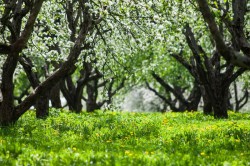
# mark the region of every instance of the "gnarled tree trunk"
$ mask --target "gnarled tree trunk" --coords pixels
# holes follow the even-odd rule
[[[214,115],[215,118],[228,118],[228,112],[227,114],[228,108],[228,97],[227,93],[219,92],[217,92],[217,95],[215,99],[214,97],[213,103]]]
[[[212,115],[213,113],[212,102],[209,97],[208,94],[209,93],[206,93],[204,86],[201,86],[201,90],[203,101],[203,113],[206,115]]]
[[[57,108],[62,108],[60,93],[60,82],[57,84],[51,89],[49,97],[50,97],[52,107]]]
[[[47,92],[44,94],[40,95],[39,99],[35,101],[37,102],[35,104],[36,112],[36,117],[42,119],[46,118],[49,114],[49,93]]]

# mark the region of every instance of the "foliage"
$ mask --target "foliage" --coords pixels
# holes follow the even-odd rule
[[[54,109],[50,111],[51,116],[46,120],[37,120],[33,117],[34,112],[30,111],[20,118],[18,122],[9,128],[0,128],[0,164],[3,165],[95,165],[250,165],[249,155],[250,127],[250,114],[241,114],[231,113],[229,120],[215,120],[209,116],[205,116],[200,113],[167,113],[163,114],[155,113],[138,113],[98,112],[91,114],[71,114],[66,111],[62,111]]]
[[[77,84],[80,79],[80,71],[87,71],[83,62],[87,62],[103,74],[101,80],[108,82],[117,78],[125,81],[129,90],[136,84],[144,84],[146,79],[156,90],[162,92],[163,88],[154,81],[151,75],[152,71],[156,73],[172,86],[177,85],[191,91],[194,80],[186,69],[173,58],[173,54],[178,54],[188,61],[192,58],[192,53],[183,34],[184,27],[189,24],[194,33],[194,37],[197,41],[197,45],[201,46],[210,58],[217,48],[224,58],[233,55],[241,55],[239,51],[233,52],[228,46],[237,44],[244,53],[245,42],[249,48],[247,40],[240,44],[234,42],[242,37],[248,39],[249,33],[249,24],[243,25],[240,35],[232,31],[238,17],[244,22],[249,23],[249,13],[244,13],[243,9],[233,7],[244,2],[239,0],[231,1],[223,1],[215,0],[211,1],[201,0],[194,2],[186,0],[170,1],[157,0],[153,1],[134,0],[116,1],[105,0],[73,1],[57,0],[47,1],[40,0],[42,8],[36,11],[38,16],[29,28],[24,41],[17,49],[13,47],[26,31],[25,24],[29,19],[29,13],[33,10],[31,1],[18,1],[18,3],[6,1],[0,4],[0,28],[1,32],[0,39],[0,52],[8,56],[0,56],[0,64],[5,64],[2,68],[5,72],[0,71],[2,76],[0,81],[3,97],[0,120],[7,124],[18,119],[28,108],[34,104],[41,94],[49,92],[52,87],[62,79],[72,74],[73,83]],[[29,86],[33,81],[29,79],[30,84],[25,77],[29,77],[28,73],[32,76],[37,77],[36,85],[32,86],[33,92]],[[210,17],[212,21],[208,22],[204,16],[206,9],[211,9]],[[216,33],[211,33],[208,28],[213,25],[220,27]],[[27,63],[30,71],[23,71],[24,65],[17,65],[24,61],[33,63]],[[98,99],[108,97],[104,86],[102,95],[97,96]],[[84,35],[80,34],[82,27],[88,27]],[[10,49],[17,50],[14,59],[12,57]],[[78,43],[76,39],[79,33],[82,41]],[[203,2],[208,2],[207,8],[202,7]],[[236,14],[237,10],[243,14],[242,18]],[[20,106],[12,102],[16,97]],[[222,38],[219,44],[215,37]],[[249,8],[249,2],[245,1],[245,6]],[[243,79],[247,80],[249,75],[244,75]],[[119,86],[119,82],[114,82],[114,86]],[[82,96],[78,95],[81,104]],[[167,92],[164,96],[172,96]],[[10,29],[17,29],[15,33]],[[63,62],[69,62],[70,66]],[[242,66],[248,69],[248,65]],[[24,98],[30,94],[31,97]],[[84,89],[83,94],[88,90]],[[18,13],[22,9],[22,14]],[[200,54],[202,58],[206,56]],[[40,96],[40,101],[44,101]],[[5,117],[7,114],[9,120]],[[5,74],[8,79],[4,78]]]

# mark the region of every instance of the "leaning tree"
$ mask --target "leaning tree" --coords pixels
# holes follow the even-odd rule
[[[193,3],[188,1],[168,2],[164,3],[154,11],[162,17],[159,18],[167,20],[171,24],[164,23],[157,26],[163,25],[165,32],[160,32],[164,39],[163,41],[158,42],[158,46],[156,48],[165,43],[165,54],[158,55],[159,63],[163,60],[164,62],[164,55],[168,56],[171,55],[179,62],[188,69],[200,87],[204,101],[204,109],[206,113],[211,113],[213,110],[215,118],[227,118],[227,113],[229,97],[229,87],[233,81],[249,67],[249,45],[247,39],[248,30],[244,19],[249,19],[249,15],[247,12],[247,1],[242,1],[238,0],[232,1],[219,1],[215,0],[207,2],[206,0],[197,0],[197,3]],[[165,60],[165,68],[172,67]],[[193,28],[194,34],[191,28],[186,24],[188,23]],[[153,70],[157,69],[155,66]],[[184,36],[182,34],[184,30]]]
[[[201,90],[203,90],[204,108],[204,113],[209,114],[213,113],[215,118],[227,118],[228,116],[227,112],[228,108],[229,92],[229,88],[232,82],[246,70],[245,68],[240,68],[235,71],[235,67],[231,64],[225,62],[221,59],[220,55],[216,49],[212,55],[209,55],[199,44],[195,38],[193,33],[189,25],[186,25],[184,32],[186,39],[188,45],[192,52],[192,57],[191,55],[190,62],[184,59],[182,53],[178,54],[172,54],[172,56],[186,68],[200,85]]]
[[[211,99],[213,105],[217,103],[214,109],[218,110],[219,114],[217,114],[215,110],[215,117],[228,117],[225,111],[226,104],[221,103],[216,100],[224,101],[228,95],[228,91],[222,91],[217,87],[226,87],[228,88],[231,83],[238,76],[242,74],[245,70],[250,68],[250,44],[247,38],[248,33],[246,21],[245,19],[249,19],[248,9],[249,3],[247,0],[218,1],[218,0],[209,1],[205,0],[196,0],[198,7],[198,9],[201,13],[208,27],[211,37],[212,42],[215,44],[216,49],[213,60],[205,60],[207,71],[212,71],[213,75],[209,76],[212,79],[220,76],[221,79],[216,79],[219,81],[214,81],[214,88],[207,90],[207,94],[217,92],[213,99]],[[191,48],[194,54],[200,55],[204,54],[201,48],[197,45],[192,45],[195,46]],[[228,65],[224,71],[222,66],[220,64],[220,57],[223,57],[226,61],[232,65]],[[241,67],[234,75],[233,73],[233,65]],[[193,39],[189,38],[191,44],[192,40]],[[230,34],[225,34],[228,32]]]
[[[2,99],[0,107],[0,125],[8,125],[17,121],[19,117],[23,115],[31,106],[35,104],[36,100],[47,92],[62,79],[62,78],[71,73],[76,69],[75,65],[87,41],[86,40],[93,30],[95,25],[99,23],[101,20],[100,16],[90,10],[91,5],[89,1],[78,1],[77,7],[75,5],[75,10],[81,13],[77,31],[76,40],[68,50],[68,55],[57,70],[38,85],[22,102],[16,105],[14,103],[14,87],[13,80],[19,57],[22,56],[22,52],[29,47],[28,42],[34,29],[35,22],[44,2],[43,0],[34,1],[4,1],[4,13],[1,13],[1,29],[3,36],[3,40],[1,40],[0,51],[1,54],[6,56],[2,71],[2,83],[1,85]]]
[[[234,0],[230,1],[230,0],[223,1],[215,0],[211,1],[205,0],[196,0],[198,7],[199,11],[201,12],[204,19],[207,24],[213,40],[215,44],[219,54],[227,61],[237,66],[249,69],[250,67],[250,44],[247,37],[249,30],[247,30],[247,23],[245,19],[248,18],[249,20],[249,9],[247,9],[249,5],[249,0]],[[232,39],[230,44],[228,44],[226,39],[222,32],[220,31],[219,26],[220,23],[222,23],[225,25],[226,29],[230,34]],[[220,21],[216,21],[217,18]]]
[[[249,68],[249,52],[248,31],[246,21],[249,17],[247,6],[249,6],[249,2],[245,0],[221,1],[215,0],[211,1],[203,0],[199,0],[192,4],[194,11],[201,11],[202,17],[199,12],[195,12],[194,18],[196,18],[196,22],[192,21],[194,29],[196,29],[194,34],[188,25],[185,25],[184,32],[187,43],[191,51],[192,56],[190,62],[189,62],[182,56],[174,54],[173,56],[189,70],[190,72],[199,82],[203,91],[203,97],[205,100],[205,112],[209,112],[214,111],[214,116],[217,118],[227,118],[227,114],[229,93],[229,87],[234,80]],[[198,26],[201,17],[206,21]],[[189,20],[185,21],[189,23]]]

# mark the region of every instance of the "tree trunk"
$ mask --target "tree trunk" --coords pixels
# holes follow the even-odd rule
[[[98,109],[100,109],[100,107],[97,102],[98,88],[98,80],[92,80],[94,81],[90,81],[87,85],[87,92],[88,98],[87,96],[86,106],[87,112],[92,112]]]
[[[81,103],[83,92],[83,85],[77,85],[79,86],[75,87],[72,80],[70,81],[68,80],[72,79],[71,76],[67,76],[68,83],[67,85],[71,85],[66,87],[66,80],[65,79],[61,81],[60,86],[62,93],[65,98],[67,102],[67,104],[69,108],[72,112],[79,113],[82,111],[82,103]]]
[[[230,100],[231,100],[232,96],[229,90],[228,94],[227,107],[228,110],[233,110],[234,109],[234,105],[232,104]]]
[[[198,106],[200,102],[201,96],[201,91],[199,86],[195,81],[194,86],[190,94],[188,99],[189,103],[187,110],[190,111],[196,111],[198,110]]]
[[[44,93],[46,94],[41,95],[38,100],[37,100],[35,105],[36,111],[36,117],[40,119],[45,119],[49,114],[49,93]]]
[[[204,87],[201,88],[203,100],[204,105],[203,108],[203,113],[206,115],[212,115],[213,113],[212,103],[207,93],[208,92],[206,92]]]
[[[75,109],[74,109],[76,113],[80,113],[82,110],[82,106],[83,108],[82,103],[83,90],[84,86],[80,85],[78,85],[76,90],[75,99]]]
[[[213,102],[214,116],[214,118],[218,118],[216,119],[220,118],[218,119],[228,118],[228,112],[227,114],[228,104],[228,93],[224,95],[222,94],[224,93],[220,93],[217,97]]]
[[[22,65],[24,70],[33,89],[35,89],[40,85],[40,81],[37,73],[33,72],[32,69],[33,65],[31,59],[27,57],[25,55],[21,58],[19,58],[19,61],[21,65]],[[36,117],[39,118],[45,118],[48,116],[49,108],[49,96],[47,91],[46,94],[39,96],[39,98],[37,98],[35,103],[34,105],[36,109]]]
[[[55,85],[52,89],[50,93],[50,98],[52,106],[52,107],[57,108],[62,108],[62,106],[60,96],[60,83],[59,83]]]
[[[0,109],[0,124],[4,126],[15,122],[17,120],[14,116],[14,96],[13,94],[14,90],[13,77],[15,69],[17,65],[18,57],[19,53],[12,50],[13,52],[9,54],[3,66],[2,79],[2,86],[1,88],[3,101],[2,101]]]
[[[94,101],[93,100],[89,100],[86,102],[86,106],[87,112],[94,112],[96,110],[100,109],[99,105]]]
[[[210,99],[207,99],[203,98],[204,105],[203,109],[203,113],[206,115],[212,115],[213,114],[212,103],[208,100]]]

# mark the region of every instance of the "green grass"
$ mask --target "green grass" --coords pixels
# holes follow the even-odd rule
[[[240,114],[230,113],[230,118],[227,120],[214,120],[213,117],[205,116],[200,113],[135,113],[99,112],[91,114],[84,113],[80,114],[76,114],[51,110],[51,116],[46,120],[36,120],[33,112],[26,113],[16,124],[10,127],[0,129],[0,165],[63,165],[125,165],[151,165],[218,165],[250,165],[250,114]]]

